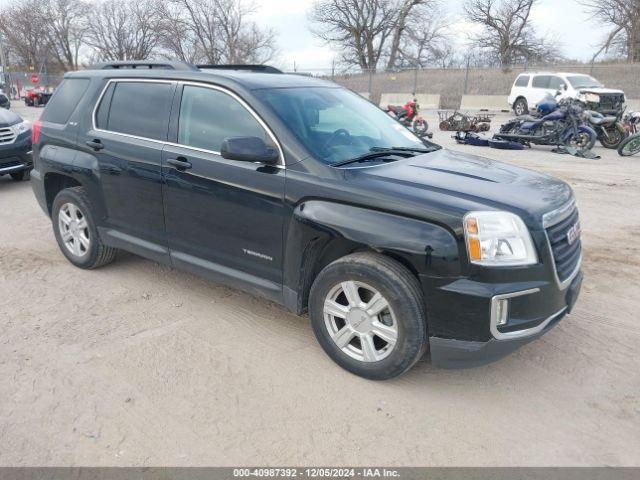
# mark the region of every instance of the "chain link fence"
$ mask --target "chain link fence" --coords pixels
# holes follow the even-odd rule
[[[506,72],[499,68],[480,68],[471,66],[467,68],[437,68],[409,69],[391,72],[378,72],[368,71],[353,73],[337,73],[329,69],[304,70],[297,69],[296,73],[312,75],[329,79],[354,91],[365,94],[375,103],[379,103],[382,94],[398,93],[407,95],[416,94],[431,94],[440,95],[440,108],[460,108],[462,95],[508,95],[517,76],[524,72],[563,72],[589,74],[593,76],[607,87],[624,91],[628,99],[640,99],[640,64],[607,64],[585,65],[549,64],[540,66],[526,65],[515,66]]]
[[[34,72],[6,72],[0,75],[0,85],[4,92],[14,100],[18,100],[24,97],[26,91],[36,89],[51,92],[61,83],[64,76],[60,75],[38,74]]]

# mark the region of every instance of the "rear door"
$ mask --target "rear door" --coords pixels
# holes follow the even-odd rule
[[[169,261],[165,232],[161,180],[161,168],[162,150],[167,139],[168,127],[175,86],[175,82],[158,80],[116,79],[107,84],[95,111],[93,128],[86,133],[80,144],[97,159],[106,210],[105,233],[113,244],[123,243],[131,250],[142,255],[162,261]]]
[[[219,154],[224,138],[242,136],[257,136],[281,152],[273,135],[248,105],[232,92],[212,85],[184,84],[176,97],[171,125],[171,144],[166,147],[163,156],[165,218],[167,235],[173,263],[177,266],[276,299],[281,295],[285,169],[281,166],[269,166],[258,163],[225,159]]]
[[[550,75],[535,75],[532,80],[530,92],[528,100],[530,107],[533,107],[539,103],[550,94],[550,84],[552,76]],[[552,96],[555,95],[555,91],[553,91]]]

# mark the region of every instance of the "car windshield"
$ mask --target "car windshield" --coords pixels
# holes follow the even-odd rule
[[[602,87],[602,84],[591,76],[583,75],[573,76],[566,77],[574,89],[589,88],[597,88]]]
[[[360,157],[378,149],[393,148],[418,149],[423,150],[436,145],[423,141],[376,106],[354,93],[342,88],[321,87],[302,88],[264,89],[255,92],[259,99],[267,105],[285,124],[314,157],[328,164],[339,164]]]

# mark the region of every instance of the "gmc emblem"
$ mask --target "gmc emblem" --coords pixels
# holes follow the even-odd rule
[[[579,222],[578,222],[571,227],[570,227],[567,233],[567,240],[569,245],[573,244],[579,239],[581,231],[580,224]]]

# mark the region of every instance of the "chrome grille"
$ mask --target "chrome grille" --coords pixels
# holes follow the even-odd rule
[[[574,240],[571,244],[569,240],[570,232],[579,222],[579,216],[577,208],[574,207],[570,214],[558,222],[546,228],[547,237],[548,237],[554,261],[557,276],[561,283],[568,280],[577,268],[581,259],[582,252],[581,245],[581,239],[579,235]]]
[[[16,135],[14,131],[11,127],[3,127],[1,128],[0,129],[0,144],[5,144],[12,143],[16,140]]]

